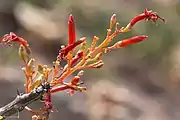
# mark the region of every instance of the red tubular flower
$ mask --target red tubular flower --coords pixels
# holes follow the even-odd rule
[[[154,12],[151,10],[148,11],[146,8],[144,11],[144,13],[143,13],[139,15],[138,15],[130,21],[129,26],[128,24],[129,29],[133,27],[136,23],[142,20],[148,20],[146,21],[153,20],[151,21],[155,22],[159,19],[164,22],[165,22],[165,19],[161,18],[156,12]]]
[[[72,15],[72,13],[69,17],[68,24],[68,45],[69,45],[73,44],[76,40],[76,36],[75,25],[74,19]]]
[[[76,47],[85,41],[86,40],[79,40],[77,41],[72,44],[65,47],[60,50],[59,51],[59,55],[57,57],[58,59],[62,59],[71,51]]]
[[[29,45],[26,40],[25,40],[22,38],[17,36],[15,33],[11,32],[9,33],[11,34],[7,34],[0,38],[0,40],[1,38],[0,43],[4,44],[8,44],[11,45],[11,42],[15,42],[19,43],[19,44],[24,46],[26,48],[26,52],[30,54],[31,50],[30,51]]]
[[[23,46],[28,47],[27,41],[22,38],[17,36],[17,35],[12,32],[9,33],[11,34],[7,34],[5,35],[1,38],[1,42],[4,43],[9,44],[11,42],[18,42],[23,45]]]
[[[119,47],[126,47],[128,45],[137,43],[142,41],[147,38],[148,38],[148,36],[142,35],[138,36],[135,36],[128,39],[123,40],[116,43],[115,46],[117,45]]]

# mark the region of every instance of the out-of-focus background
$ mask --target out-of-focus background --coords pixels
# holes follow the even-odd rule
[[[136,120],[180,120],[180,42],[180,0],[0,0],[0,36],[10,32],[13,32],[27,40],[30,44],[32,48],[33,54],[37,62],[49,65],[52,65],[52,61],[55,60],[58,51],[61,45],[67,44],[67,21],[69,14],[73,14],[75,18],[77,34],[77,38],[86,36],[89,44],[94,35],[99,36],[102,41],[105,37],[106,29],[109,24],[109,18],[115,12],[120,25],[125,26],[133,17],[142,12],[146,8],[156,11],[167,20],[166,24],[159,22],[156,25],[150,22],[142,22],[137,24],[132,31],[118,37],[115,41],[136,35],[147,35],[150,37],[142,43],[122,49],[116,50],[103,57],[105,63],[104,68],[92,70],[86,70],[83,79],[88,89],[85,93],[77,93],[72,97],[65,92],[59,93],[53,95],[53,101],[55,109],[49,119],[54,120],[60,119],[63,120]],[[21,70],[22,64],[17,54],[17,48],[0,46],[0,107],[13,100],[16,95],[17,88],[24,93],[24,76]],[[31,114],[24,110],[20,115],[20,120],[31,120]],[[35,109],[39,109],[39,104],[35,103],[31,106]]]

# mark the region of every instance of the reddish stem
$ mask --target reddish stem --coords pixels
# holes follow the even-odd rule
[[[53,93],[61,91],[68,89],[69,89],[69,86],[65,85],[60,86],[54,87],[50,90],[50,93]]]

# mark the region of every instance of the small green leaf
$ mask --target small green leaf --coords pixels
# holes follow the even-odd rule
[[[43,70],[44,70],[42,65],[40,63],[38,66],[38,72],[42,74],[43,74]]]
[[[42,83],[40,82],[42,81],[38,80],[34,82],[32,87],[33,89],[37,87]]]
[[[0,120],[3,120],[3,116],[0,116]]]

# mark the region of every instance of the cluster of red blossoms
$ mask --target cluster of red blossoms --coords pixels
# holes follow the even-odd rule
[[[80,77],[83,73],[83,69],[88,68],[101,68],[104,64],[103,60],[101,60],[102,55],[114,49],[125,47],[129,45],[138,43],[142,41],[149,36],[142,35],[136,36],[123,40],[117,42],[112,45],[109,43],[118,35],[130,31],[135,24],[143,20],[147,21],[151,21],[155,23],[159,19],[164,22],[166,21],[157,14],[157,13],[150,10],[145,9],[143,13],[138,15],[131,20],[129,24],[125,27],[119,27],[119,23],[116,20],[116,14],[113,14],[110,20],[109,28],[107,29],[107,33],[105,38],[103,42],[97,45],[97,41],[100,39],[96,36],[94,36],[91,46],[86,45],[86,38],[84,37],[77,40],[76,37],[75,24],[74,19],[72,15],[69,16],[68,25],[68,43],[66,46],[62,46],[57,57],[56,61],[53,62],[53,68],[46,66],[48,65],[43,65],[35,63],[35,59],[32,57],[31,52],[29,45],[26,40],[22,38],[17,36],[13,33],[7,34],[1,38],[0,43],[5,44],[11,45],[12,42],[16,42],[20,44],[19,51],[19,55],[25,64],[26,65],[22,69],[24,72],[26,80],[25,84],[26,92],[27,93],[31,92],[34,88],[36,88],[40,85],[45,84],[50,86],[50,89],[43,95],[44,99],[44,107],[38,112],[33,112],[30,108],[26,107],[27,110],[31,111],[36,119],[41,119],[45,118],[48,119],[49,113],[52,111],[51,94],[57,92],[62,91],[68,89],[71,96],[75,91],[83,91],[87,88],[79,86],[83,83],[80,79]],[[65,80],[68,76],[74,73],[75,71],[79,71],[77,75],[74,76],[70,82],[66,83]],[[62,60],[66,61],[66,65],[61,65]],[[50,74],[53,76],[50,78]],[[113,32],[113,28],[115,28],[114,30]]]

